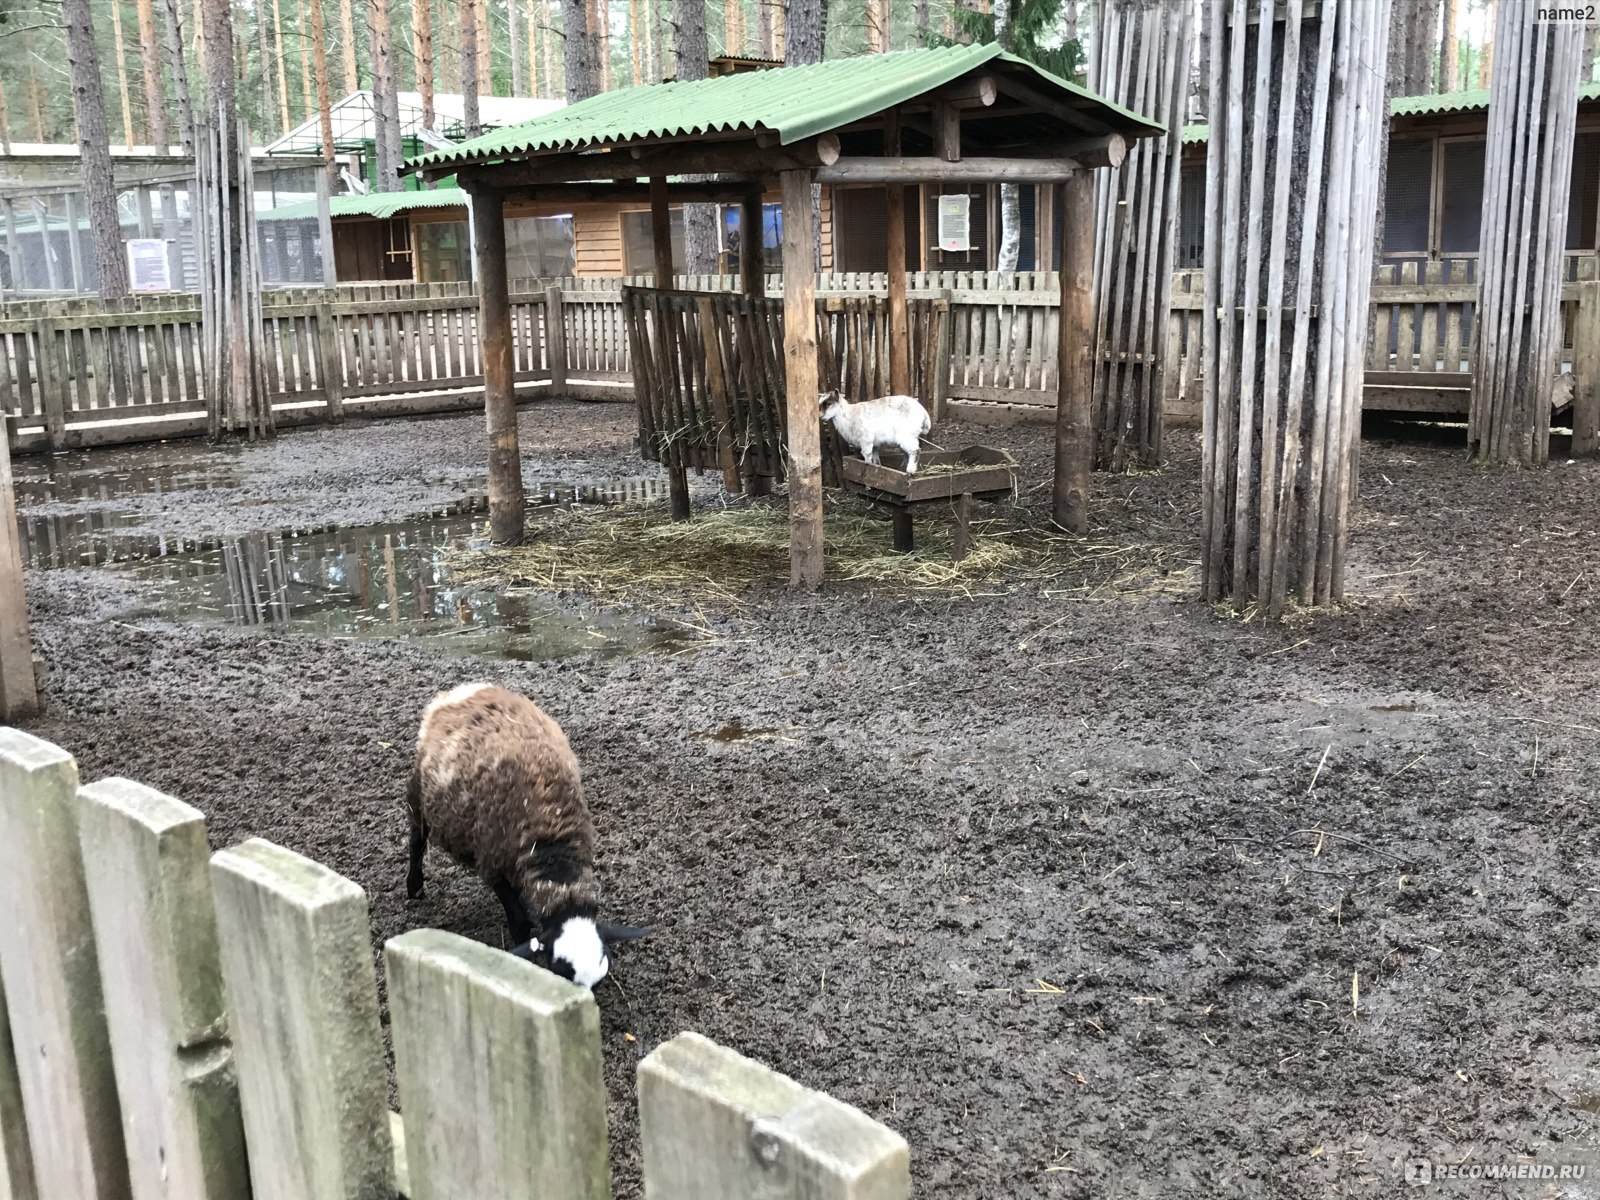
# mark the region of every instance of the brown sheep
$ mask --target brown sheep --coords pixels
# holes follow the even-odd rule
[[[584,795],[578,762],[560,726],[529,699],[482,682],[462,685],[435,697],[423,711],[407,798],[410,825],[408,895],[415,899],[423,893],[423,856],[430,840],[462,866],[479,874],[503,904],[515,953],[591,989],[610,969],[606,943],[645,935],[648,931],[598,922],[599,887],[594,871],[595,833]]]

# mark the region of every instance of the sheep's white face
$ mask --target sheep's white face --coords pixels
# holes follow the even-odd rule
[[[607,975],[609,967],[609,958],[603,941],[594,921],[587,917],[572,917],[563,922],[557,935],[549,944],[550,970],[580,985],[591,989]]]

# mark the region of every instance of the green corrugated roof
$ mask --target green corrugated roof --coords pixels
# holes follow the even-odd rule
[[[1391,116],[1413,116],[1488,110],[1490,100],[1490,89],[1473,89],[1456,92],[1392,98],[1390,105]],[[1209,126],[1203,123],[1184,126],[1182,141],[1186,144],[1203,143],[1208,140]],[[1600,80],[1582,85],[1579,94],[1579,101],[1600,100]]]
[[[418,156],[407,163],[408,170],[454,163],[483,162],[534,154],[579,150],[635,141],[744,130],[775,132],[783,145],[844,126],[943,85],[995,61],[1033,75],[1032,83],[1089,103],[1113,130],[1136,136],[1162,133],[1164,128],[1081,87],[1041,70],[991,44],[916,50],[832,60],[808,66],[746,72],[703,80],[651,85],[600,94],[523,124],[497,130],[449,149]]]
[[[362,216],[384,219],[415,209],[464,206],[467,202],[465,193],[458,187],[443,187],[429,190],[371,193],[360,195],[343,195],[330,198],[329,205],[331,217]],[[276,221],[314,219],[318,216],[316,201],[310,201],[280,207],[257,214],[257,221]]]

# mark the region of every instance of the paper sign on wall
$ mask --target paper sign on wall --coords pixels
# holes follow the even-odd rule
[[[965,194],[942,196],[938,197],[938,244],[941,251],[961,252],[970,250],[970,196]]]
[[[166,242],[162,239],[130,239],[126,242],[131,290],[137,292],[165,291],[172,290],[171,274]]]

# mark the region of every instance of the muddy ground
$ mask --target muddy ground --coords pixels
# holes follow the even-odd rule
[[[1193,597],[1198,459],[1194,434],[1176,433],[1164,473],[1096,478],[1094,545],[1111,548],[1052,580],[962,599],[879,596],[834,583],[813,597],[772,589],[709,617],[716,638],[692,655],[523,663],[452,658],[404,645],[108,623],[100,573],[34,572],[29,579],[38,647],[49,667],[50,713],[32,728],[76,752],[86,777],[125,773],[206,810],[215,846],[261,835],[336,867],[369,892],[375,942],[423,924],[498,943],[501,910],[486,890],[434,854],[425,899],[405,900],[400,799],[418,710],[433,691],[474,676],[535,696],[566,727],[586,767],[611,917],[656,926],[655,939],[620,950],[613,981],[600,986],[617,1196],[639,1195],[633,1068],[660,1041],[691,1028],[858,1106],[907,1136],[917,1195],[949,1197],[1400,1196],[1402,1160],[1590,1164],[1600,1092],[1593,762],[1600,739],[1593,629],[1600,578],[1600,464],[1561,462],[1529,474],[1474,469],[1455,441],[1381,429],[1366,441],[1347,607],[1279,626],[1218,615]],[[232,456],[235,484],[150,501],[150,520],[174,531],[383,519],[470,493],[481,473],[481,420],[455,417],[301,433]],[[527,476],[640,475],[627,408],[547,404],[524,414]],[[1024,464],[1023,502],[1036,520],[1047,497],[1047,431],[946,428],[940,441],[1006,443]],[[737,741],[712,736],[734,723],[763,733]],[[1481,1181],[1459,1195],[1502,1194]]]

